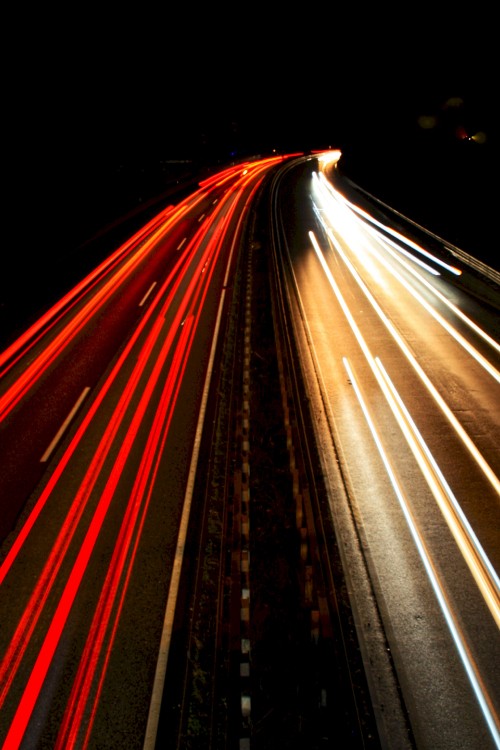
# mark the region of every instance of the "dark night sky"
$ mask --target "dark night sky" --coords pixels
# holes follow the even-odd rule
[[[214,148],[232,140],[238,145],[316,145],[368,143],[381,137],[402,140],[413,135],[417,115],[436,112],[449,97],[460,96],[475,110],[494,108],[490,98],[496,90],[492,19],[454,8],[440,21],[432,9],[420,4],[400,15],[377,4],[370,12],[358,7],[343,13],[313,3],[273,12],[271,3],[215,10],[210,3],[200,9],[188,3],[183,11],[159,11],[142,3],[95,11],[88,5],[66,12],[42,6],[23,15],[13,29],[13,61],[6,82],[14,140],[22,130],[21,150],[58,163],[79,157],[99,162],[117,159],[188,156],[203,143]]]
[[[225,7],[180,5],[180,10],[139,5],[34,7],[12,10],[3,34],[10,43],[10,58],[4,70],[4,217],[14,225],[14,246],[4,249],[3,287],[20,289],[31,272],[32,284],[50,283],[51,261],[69,250],[109,212],[120,210],[120,169],[175,159],[192,159],[208,163],[228,160],[233,152],[241,156],[274,148],[285,150],[340,147],[356,181],[388,202],[409,186],[433,216],[445,195],[451,216],[464,221],[463,201],[471,194],[475,206],[467,209],[469,226],[485,225],[484,189],[477,186],[496,174],[498,89],[495,21],[471,7],[462,12],[456,4],[436,17],[434,5],[405,6],[401,14],[377,4],[370,10],[351,5],[348,11],[312,2],[276,11],[271,4]],[[485,134],[485,143],[463,142],[456,137],[457,127]],[[424,197],[420,185],[424,176],[434,186]]]

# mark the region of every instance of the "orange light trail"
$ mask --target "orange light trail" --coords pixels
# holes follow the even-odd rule
[[[4,701],[27,646],[56,578],[84,510],[87,501],[115,438],[126,410],[135,392],[136,387],[154,343],[161,330],[164,315],[183,277],[179,276],[173,289],[158,316],[155,325],[145,343],[136,365],[96,452],[69,512],[64,525],[44,568],[0,667],[0,708]],[[70,459],[81,441],[104,398],[114,382],[136,340],[155,310],[153,305],[101,390],[96,400],[54,472],[46,488],[26,522],[0,569],[0,583],[3,581],[40,513],[51,495]],[[181,257],[163,287],[168,288],[172,278],[184,261]],[[183,304],[175,320],[179,327],[187,302]],[[167,340],[166,357],[173,338],[172,331]],[[155,369],[158,373],[159,359]]]
[[[73,338],[88,325],[89,317],[97,313],[116,291],[118,285],[124,282],[135,271],[137,267],[152,250],[158,237],[153,234],[142,247],[137,247],[135,254],[129,254],[129,259],[121,265],[100,290],[89,299],[79,312],[75,314],[61,332],[44,349],[41,355],[32,362],[0,399],[0,421],[4,419],[7,415],[26,394],[29,389],[33,384],[64,350],[68,343]],[[163,232],[167,231],[170,221],[158,231]]]
[[[75,746],[84,717],[95,674],[101,660],[101,675],[87,723],[85,747],[87,745],[112,648],[143,525],[148,507],[163,448],[167,435],[192,341],[193,317],[189,315],[184,324],[172,367],[170,371],[155,420],[128,504],[119,535],[91,627],[57,740],[56,749],[65,750]],[[104,659],[100,659],[113,609],[115,609],[114,618]],[[119,587],[124,575],[121,593]],[[119,600],[115,605],[119,593]]]
[[[0,582],[5,578],[19,551],[106,395],[109,391],[138,337],[153,314],[157,316],[129,380],[82,482],[68,515],[26,608],[0,668],[0,706],[5,699],[60,569],[89,497],[113,443],[157,338],[160,334],[166,313],[178,289],[201,239],[207,234],[207,228],[200,229],[187,251],[181,256],[162,288],[163,293],[172,285],[166,301],[159,311],[154,301],[109,376],[60,461],[47,486],[0,569]],[[173,409],[193,338],[193,315],[185,315],[189,304],[193,305],[204,289],[196,321],[199,316],[215,266],[218,238],[224,233],[220,230],[214,234],[198,262],[197,269],[179,306],[160,354],[156,356],[153,370],[111,472],[69,577],[9,730],[4,749],[19,747],[52,660],[126,461],[168,354],[172,347],[176,331],[181,330],[181,335],[162,399],[162,416],[167,408]],[[132,524],[125,523],[122,527],[121,540],[114,553],[114,561],[101,597],[75,686],[61,734],[61,740],[65,747],[68,736],[73,737],[83,717],[83,707],[75,711],[75,707],[87,702],[98,654],[102,648],[112,608],[132,540]],[[145,482],[150,481],[151,467],[157,445],[161,422],[157,422],[143,458],[143,467],[132,493],[128,514],[134,513],[136,524],[140,505],[135,501],[145,493]],[[111,636],[110,649],[121,608],[119,603]],[[236,202],[221,224],[225,226],[235,208]],[[218,216],[222,210],[222,203],[214,215]],[[241,180],[242,185],[248,183],[248,177]],[[90,658],[94,669],[87,667]],[[123,601],[126,585],[119,601]],[[109,649],[103,662],[109,659]],[[135,544],[140,535],[141,522]],[[206,225],[216,224],[214,219]],[[166,430],[161,441],[166,440]],[[125,578],[130,576],[130,566]],[[159,292],[155,300],[162,298]],[[165,430],[170,423],[171,412]]]
[[[65,750],[76,746],[79,730],[86,718],[86,729],[83,747],[87,747],[96,710],[126,591],[126,586],[130,576],[140,534],[173,414],[173,411],[180,388],[188,357],[203,304],[215,265],[216,257],[210,264],[211,269],[201,289],[202,275],[197,281],[199,288],[197,295],[203,293],[201,302],[197,306],[196,322],[190,312],[183,325],[182,333],[143,458],[129,502],[127,514],[124,519],[120,536],[124,539],[117,544],[88,639],[55,749]],[[113,603],[117,595],[120,578],[127,558],[128,566],[122,591],[116,610],[105,654],[102,660],[101,674],[90,711],[85,715],[93,680],[98,666],[99,656],[104,645]],[[141,503],[143,508],[133,550],[129,553],[134,527],[137,522]]]
[[[80,301],[84,294],[88,294],[106,273],[111,272],[123,259],[127,254],[132,253],[143,240],[161,224],[172,210],[172,207],[168,207],[153,219],[95,269],[43,315],[14,342],[0,354],[0,379],[4,376],[28,351],[46,335],[48,331],[52,328]]]
[[[140,338],[150,326],[132,370],[97,447],[0,665],[0,707],[4,703],[18,671],[89,501],[142,379],[154,352],[153,366],[112,466],[69,575],[9,728],[3,750],[19,747],[25,733],[116,490],[154,392],[164,375],[167,359],[173,351],[172,360],[139,469],[124,515],[116,544],[60,731],[57,747],[73,747],[86,718],[85,747],[89,740],[91,729],[154,483],[198,323],[230,220],[238,205],[237,196],[253,182],[254,193],[274,159],[254,164],[247,170],[238,169],[238,181],[200,227],[182,253],[141,319],[56,465],[38,501],[19,532],[0,568],[0,584],[5,579],[47,502],[56,490],[59,481]],[[125,245],[44,317],[44,322],[34,326],[2,360],[7,363],[37,341],[44,326],[53,326],[60,320],[64,310],[72,307],[112,269],[114,273],[55,338],[34,362],[32,371],[3,397],[4,415],[25,394],[32,383],[105,300],[128,276],[151,250],[154,243],[183,214],[184,208],[170,215],[164,225],[157,218],[154,223],[154,235],[142,242],[137,235],[134,241]],[[170,308],[175,310],[165,336],[165,321]],[[180,289],[189,271],[192,276],[180,298]],[[163,335],[165,339],[158,353],[154,350]],[[206,244],[198,258],[202,241]]]

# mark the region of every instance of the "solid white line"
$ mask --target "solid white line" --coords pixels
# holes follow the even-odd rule
[[[178,593],[193,492],[203,429],[216,350],[230,269],[235,248],[235,242],[233,241],[227,265],[218,311],[204,385],[202,399],[195,437],[178,536],[175,556],[170,584],[158,657],[143,748],[143,750],[155,750],[157,733],[160,716],[168,658]],[[237,238],[241,219],[234,235]]]

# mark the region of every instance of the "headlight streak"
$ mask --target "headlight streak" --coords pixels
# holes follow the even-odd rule
[[[498,495],[500,495],[500,481],[481,453],[439,393],[436,388],[421,367],[397,330],[382,310],[345,254],[337,240],[330,235],[331,241],[370,303],[389,332],[403,353],[458,435]],[[331,285],[337,296],[341,295],[315,238],[313,232],[309,233],[314,249],[324,268]],[[348,320],[353,320],[349,312]]]
[[[379,358],[375,357],[375,361],[385,384],[384,393],[391,409],[421,469],[454,538],[469,568],[498,627],[500,627],[500,584],[497,574],[479,542],[458,502],[402,400]]]
[[[347,359],[344,356],[343,360],[349,379],[353,386],[364,416],[384,465],[415,544],[446,622],[475,695],[497,748],[500,748],[499,720],[489,696],[483,687],[481,677],[470,653],[459,626],[447,601],[446,593],[441,584],[423,539],[419,532],[404,494],[399,484],[358,385],[356,379]]]
[[[424,286],[480,337],[494,349],[500,353],[500,344],[481,328],[470,318],[466,315],[412,266],[405,263],[401,256],[402,253],[418,265],[422,267],[433,275],[440,276],[440,273],[406,251],[391,239],[383,235],[383,233],[372,227],[361,218],[353,214],[352,219],[361,223],[366,231],[376,236],[378,241],[388,254],[392,257],[409,273],[417,279],[420,284]],[[328,229],[328,227],[323,218],[326,208],[322,211],[315,206],[315,211],[321,223]],[[393,272],[390,266],[384,263],[385,266],[392,274]],[[368,246],[370,252],[374,253],[373,247]],[[332,196],[328,194],[329,203],[332,199]],[[390,247],[395,248],[396,252],[393,252]],[[377,254],[381,262],[383,258]]]
[[[471,344],[449,323],[442,317],[440,313],[417,292],[393,267],[370,243],[365,243],[361,240],[369,253],[376,256],[380,262],[386,269],[417,301],[478,363],[500,384],[500,372]],[[418,272],[410,267],[398,257],[394,258],[413,275],[419,281],[426,282]],[[482,338],[493,346],[496,350],[500,352],[500,345],[484,332],[482,332]],[[478,332],[482,330],[465,316],[460,317]],[[379,237],[374,237],[385,250],[392,255],[391,251],[385,247],[385,240]],[[324,225],[329,237],[334,241],[334,237],[331,227]],[[373,233],[377,231],[366,225],[366,232]],[[455,307],[449,302],[448,306],[455,312]],[[436,292],[431,284],[427,284],[431,291]]]
[[[398,406],[394,394],[389,387],[390,379],[384,377],[385,373],[377,364],[334,279],[313,233],[310,232],[311,241],[327,277],[369,365],[387,400],[406,438],[433,493],[462,554],[496,622],[500,624],[498,593],[500,586],[494,569],[472,531],[471,545],[467,545],[463,539],[463,535],[458,532],[454,518],[449,511],[449,506],[443,500],[443,493],[452,504],[466,535],[470,528],[464,514],[427,448],[423,451],[424,443],[409,415],[404,421],[400,415],[407,413],[402,404]],[[475,547],[479,564],[469,554],[470,546]],[[487,570],[492,582],[484,582],[483,568]],[[428,471],[428,465],[433,466],[433,472]],[[425,462],[421,460],[423,452],[426,458]],[[412,425],[412,429],[408,430],[408,424]]]
[[[475,323],[472,319],[467,316],[455,305],[448,299],[426,279],[413,268],[409,266],[399,257],[388,248],[385,248],[387,252],[425,287],[430,291],[446,306],[481,338],[493,348],[500,353],[500,344]],[[395,243],[383,237],[381,243],[383,246],[389,242],[392,246]],[[392,272],[391,267],[384,263],[388,269]],[[369,230],[368,225],[365,229]],[[373,230],[378,234],[380,239],[379,233]]]
[[[328,197],[328,206],[324,207],[323,212],[327,214],[331,225],[335,225],[335,232],[345,238],[349,245],[356,248],[359,260],[364,265],[368,272],[377,282],[380,286],[384,286],[383,280],[371,257],[371,253],[366,252],[366,244],[363,240],[361,229],[362,225],[353,221],[352,213],[344,205],[339,202],[332,201],[331,197]],[[329,225],[322,215],[322,211],[318,209],[315,211],[321,224],[322,224],[326,231],[332,231]]]
[[[415,273],[412,268],[402,261],[401,254],[408,258],[414,264],[418,265],[429,273],[434,276],[441,276],[440,272],[430,266],[424,261],[405,250],[392,240],[384,236],[382,233],[366,224],[363,220],[351,212],[350,221],[357,222],[362,226],[364,231],[368,232],[370,229],[379,242],[383,239],[387,245],[392,246],[398,252],[394,252],[386,248],[386,251],[397,261],[403,265],[409,271]],[[326,223],[322,217],[322,211],[314,204],[315,212],[320,222],[327,228]],[[335,225],[330,227],[331,230],[340,235],[335,221]],[[333,220],[330,224],[334,224]],[[323,212],[325,214],[326,208]]]
[[[500,372],[448,322],[437,311],[432,305],[428,302],[409,284],[405,280],[382,255],[376,252],[374,247],[368,244],[368,251],[377,256],[380,262],[387,270],[406,290],[459,344],[500,384]],[[373,234],[380,245],[401,265],[436,296],[465,323],[498,352],[500,352],[500,344],[496,341],[465,315],[442,294],[437,290],[413,268],[410,267],[405,263],[386,246],[387,240],[371,227],[366,226],[366,231]]]
[[[356,205],[351,203],[328,182],[324,175],[320,174],[319,178],[326,190],[334,200],[337,200],[348,206],[353,211],[363,217],[369,222],[379,227],[384,231],[390,234],[402,243],[430,259],[453,274],[459,276],[463,273],[461,270],[446,263],[423,248],[408,238],[378,221]]]
[[[419,279],[420,277],[411,266],[403,262],[400,256],[402,255],[410,260],[412,263],[417,265],[435,277],[441,276],[440,272],[430,266],[422,260],[400,246],[393,240],[384,236],[382,232],[372,227],[364,222],[365,231],[370,233],[385,247],[386,251],[398,262],[410,272],[415,274]],[[352,216],[354,220],[363,222],[363,220],[356,216]],[[389,250],[390,246],[394,250]]]

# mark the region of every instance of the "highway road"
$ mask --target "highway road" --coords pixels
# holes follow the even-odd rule
[[[3,549],[0,568],[0,739],[3,748],[142,747],[151,716],[152,694],[163,634],[175,605],[200,434],[206,412],[209,383],[224,330],[239,237],[253,196],[265,175],[280,159],[268,159],[223,170],[178,205],[167,208],[60,301],[2,355],[0,464]]]
[[[263,160],[226,169],[177,205],[168,207],[112,255],[0,355],[0,537],[0,742],[2,748],[153,748],[158,696],[155,692],[172,624],[201,431],[210,414],[209,385],[223,341],[239,240],[252,202],[265,177],[273,180],[270,220],[273,252],[285,284],[310,405],[332,517],[338,539],[382,745],[394,749],[500,748],[499,527],[499,285],[495,273],[355,188],[337,169],[338,154]]]
[[[499,748],[500,664],[500,607],[498,570],[500,561],[500,440],[500,371],[498,274],[489,269],[479,274],[460,252],[353,188],[332,157],[317,173],[304,169],[301,178],[276,177],[273,225],[294,312],[294,332],[301,349],[325,472],[330,484],[331,509],[339,535],[344,539],[344,562],[357,612],[358,631],[366,649],[365,662],[372,664],[372,690],[382,732],[389,740],[394,730],[387,697],[401,690],[403,712],[408,714],[417,748]],[[381,655],[384,638],[387,645],[387,665]],[[397,686],[391,683],[391,672],[396,675]]]

